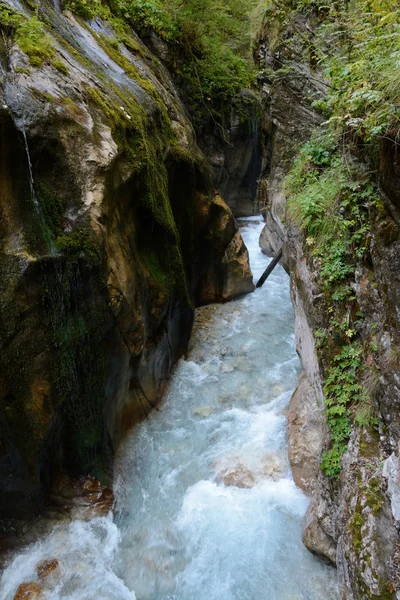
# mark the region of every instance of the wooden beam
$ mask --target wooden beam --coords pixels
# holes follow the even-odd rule
[[[256,288],[260,288],[263,286],[265,282],[271,274],[280,261],[283,255],[283,248],[281,248],[277,255],[274,258],[268,266],[264,273],[257,283]]]

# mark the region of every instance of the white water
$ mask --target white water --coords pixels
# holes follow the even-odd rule
[[[0,599],[12,600],[17,584],[35,579],[35,567],[42,558],[58,557],[62,570],[57,587],[44,592],[47,599],[94,600],[240,600],[332,600],[338,598],[335,571],[319,562],[301,544],[301,527],[308,501],[292,480],[287,458],[286,422],[285,411],[299,374],[299,366],[293,339],[293,318],[289,295],[289,279],[279,266],[261,290],[231,303],[200,311],[211,319],[196,330],[188,358],[179,362],[163,404],[126,439],[116,464],[116,491],[118,503],[118,517],[60,527],[49,536],[18,555],[5,571],[0,584]],[[250,252],[253,271],[256,281],[270,261],[261,254],[257,243],[263,223],[254,218],[247,220],[242,232]]]

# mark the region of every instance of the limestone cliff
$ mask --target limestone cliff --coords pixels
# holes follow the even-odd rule
[[[254,289],[246,250],[229,209],[213,188],[209,165],[196,144],[193,130],[167,71],[128,26],[116,32],[111,25],[98,19],[87,24],[68,13],[61,14],[50,2],[26,3],[10,0],[0,6],[1,43],[0,108],[0,346],[0,516],[25,518],[37,513],[60,473],[90,473],[104,479],[110,474],[110,458],[124,433],[159,401],[175,361],[187,350],[195,305],[226,300]]]
[[[288,211],[286,190],[282,184],[302,143],[310,137],[313,129],[326,119],[314,107],[330,85],[324,79],[315,60],[315,14],[292,11],[287,19],[273,9],[260,34],[256,54],[260,69],[260,78],[271,134],[272,158],[262,180],[267,196],[266,226],[259,243],[265,252],[274,254],[283,244],[285,265],[291,272],[293,305],[295,310],[297,347],[304,372],[292,401],[289,414],[290,455],[295,479],[313,498],[305,523],[304,542],[311,551],[328,561],[337,565],[341,597],[346,599],[385,598],[400,598],[399,525],[399,366],[399,275],[400,237],[398,145],[395,140],[385,137],[377,143],[377,151],[371,156],[360,138],[350,132],[341,144],[341,156],[350,170],[359,170],[359,183],[353,185],[356,194],[371,182],[374,192],[357,201],[365,225],[362,251],[352,256],[352,265],[342,279],[348,287],[345,296],[326,290],[328,254],[315,254],[315,240],[299,229]],[[352,351],[354,398],[346,410],[349,428],[341,433],[343,457],[338,457],[334,470],[331,461],[323,473],[320,466],[335,447],[326,411],[344,391],[350,363],[345,364],[344,353]],[[337,208],[339,218],[349,218],[347,205]],[[313,157],[309,155],[307,168],[312,171]]]

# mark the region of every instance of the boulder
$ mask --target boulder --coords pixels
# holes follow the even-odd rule
[[[314,492],[320,469],[320,461],[324,442],[325,426],[322,406],[318,401],[314,390],[303,370],[298,385],[291,399],[288,414],[288,424],[289,458],[294,479],[297,485],[310,495]]]
[[[318,517],[316,504],[314,501],[307,511],[303,533],[303,542],[307,549],[319,558],[324,561],[331,564],[336,565],[336,544],[332,538],[325,531]]]
[[[25,583],[20,584],[14,596],[14,600],[41,600],[43,597],[43,588],[39,583],[35,582],[31,582]]]
[[[36,569],[39,579],[44,580],[48,579],[49,576],[59,569],[59,564],[58,560],[54,558],[55,559],[46,559],[39,563]]]

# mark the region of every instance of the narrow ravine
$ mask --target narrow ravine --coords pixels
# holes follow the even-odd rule
[[[56,557],[60,563],[58,578],[46,592],[45,598],[168,600],[328,600],[338,597],[335,572],[308,553],[301,543],[301,527],[308,500],[293,482],[287,457],[286,410],[299,374],[299,364],[295,350],[288,276],[279,266],[262,289],[229,304],[200,308],[188,356],[178,364],[162,405],[130,433],[120,450],[116,463],[117,514],[114,520],[103,518],[87,523],[76,522],[58,528],[48,537],[18,555],[4,572],[0,587],[0,599],[11,600],[20,582],[34,580],[36,566],[43,559]],[[242,233],[249,250],[254,277],[258,279],[270,260],[259,251],[258,240],[263,224],[258,218],[242,220]]]

